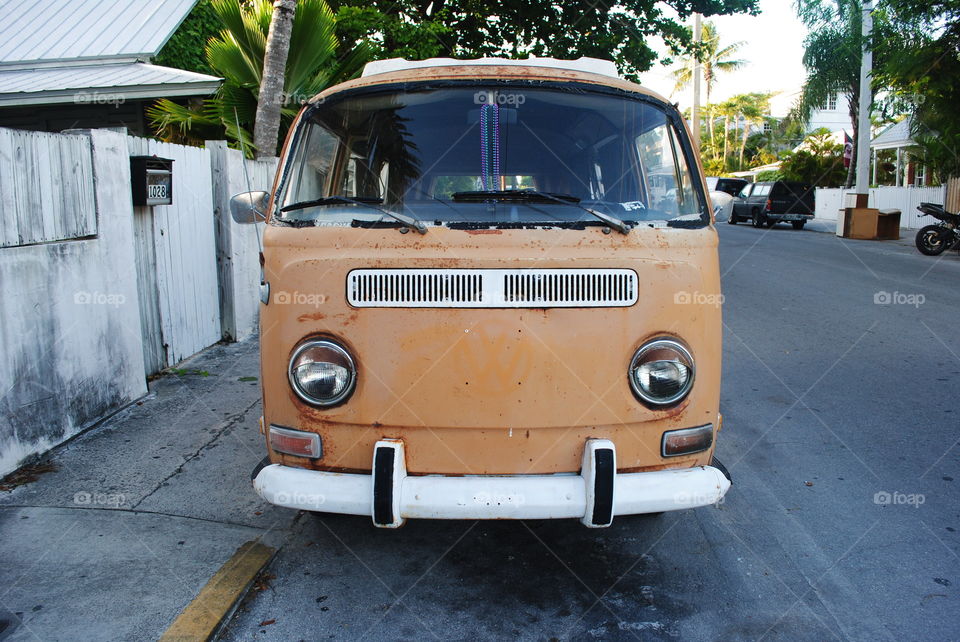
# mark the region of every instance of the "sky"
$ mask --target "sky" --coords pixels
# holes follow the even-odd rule
[[[784,116],[791,106],[804,82],[805,72],[802,62],[803,44],[807,29],[797,17],[791,0],[760,0],[759,7],[761,11],[759,15],[714,16],[709,19],[715,23],[722,47],[737,41],[744,41],[737,57],[745,61],[745,65],[738,70],[718,75],[711,98],[712,102],[720,102],[736,94],[772,91],[780,92],[771,102],[773,116]],[[671,75],[672,67],[658,66],[640,76],[641,84],[669,98],[675,83]],[[672,100],[679,102],[682,110],[692,104],[692,89],[672,95]],[[702,97],[706,88],[701,86]]]

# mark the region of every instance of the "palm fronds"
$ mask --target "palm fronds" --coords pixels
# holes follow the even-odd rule
[[[231,145],[253,156],[252,135],[262,74],[264,53],[272,14],[272,3],[268,0],[253,0],[241,3],[237,0],[213,0],[212,6],[224,29],[207,43],[205,56],[211,68],[225,80],[216,94],[197,105],[184,106],[167,99],[159,100],[146,111],[159,139],[174,142],[200,144],[207,139],[227,139]],[[365,43],[357,46],[339,58],[335,15],[324,0],[298,0],[294,17],[284,82],[284,102],[281,112],[281,143],[301,104],[316,94],[333,85],[358,75],[372,54]]]

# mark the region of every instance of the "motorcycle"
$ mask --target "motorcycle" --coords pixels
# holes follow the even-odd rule
[[[945,210],[943,206],[931,203],[921,203],[917,209],[921,212],[921,216],[929,215],[939,220],[939,223],[925,226],[918,231],[915,241],[917,249],[924,255],[933,256],[939,255],[948,249],[952,249],[960,246],[960,214],[952,213]]]

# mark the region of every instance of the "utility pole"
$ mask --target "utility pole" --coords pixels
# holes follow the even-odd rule
[[[871,40],[873,28],[873,0],[864,0],[862,7],[862,31],[863,47],[861,59],[858,120],[858,129],[856,175],[856,193],[862,195],[868,195],[869,191],[870,161],[870,145],[872,136],[871,125],[871,113],[872,99],[871,78],[873,62],[872,45]]]
[[[692,125],[692,135],[695,148],[699,154],[700,149],[701,137],[700,107],[701,73],[701,66],[699,50],[695,51],[694,63],[692,72],[693,90],[693,103],[691,115]],[[694,13],[693,39],[695,45],[699,45],[702,36],[701,17],[700,13]]]

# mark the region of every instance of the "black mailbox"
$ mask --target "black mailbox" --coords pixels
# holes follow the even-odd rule
[[[133,205],[140,206],[168,205],[172,203],[172,170],[173,160],[151,156],[132,156],[131,163],[132,197]]]

